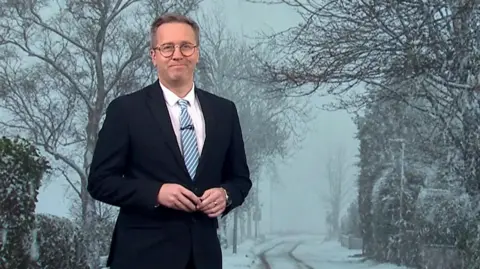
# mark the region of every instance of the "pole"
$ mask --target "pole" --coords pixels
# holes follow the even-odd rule
[[[236,211],[233,211],[234,219],[233,236],[232,244],[233,246],[233,254],[235,254],[237,253],[238,235],[238,210],[234,210]]]
[[[405,178],[404,171],[404,164],[405,146],[405,142],[402,138],[401,144],[402,148],[401,149],[401,188],[400,207],[400,218],[403,222],[403,211],[404,205],[403,207],[404,193]]]
[[[400,224],[399,228],[400,234],[400,241],[403,242],[405,238],[405,230],[404,232],[405,227],[405,223],[403,218],[404,202],[404,198],[405,176],[404,172],[405,150],[405,140],[403,139],[390,139],[393,141],[402,143],[401,144],[401,153],[400,162],[401,160],[400,169],[401,169],[400,176],[400,206],[399,210]],[[403,246],[400,246],[400,247],[397,252],[398,257],[401,261],[402,259],[402,250]]]
[[[274,228],[273,223],[274,223],[273,218],[274,214],[273,213],[273,180],[270,180],[270,194],[269,192],[270,200],[270,222],[270,233],[272,233],[274,232]]]
[[[403,221],[404,195],[405,180],[404,169],[405,147],[405,140],[401,138],[397,138],[399,139],[388,139],[392,142],[400,142],[401,144],[401,163],[400,188],[400,205],[399,212],[400,220]]]
[[[254,234],[255,239],[259,237],[258,236],[259,230],[258,232],[259,227],[259,223],[258,212],[260,209],[260,205],[259,186],[259,181],[257,178],[256,183],[256,188],[255,192],[256,196],[256,201],[253,214],[254,214],[254,218],[253,218],[255,226],[254,229],[255,229]]]

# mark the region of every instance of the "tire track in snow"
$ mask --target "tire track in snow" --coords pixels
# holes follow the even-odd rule
[[[288,253],[289,257],[294,260],[299,265],[299,269],[314,269],[313,267],[307,264],[302,260],[295,256],[293,253],[303,242],[298,242]]]
[[[267,256],[267,253],[274,249],[283,244],[285,244],[285,242],[280,242],[263,251],[259,256],[259,257],[261,261],[262,267],[265,269],[273,269],[270,265],[266,256]]]
[[[284,259],[290,263],[295,267],[291,269],[314,269],[314,268],[295,256],[293,252],[303,243],[302,241],[298,242],[293,242],[283,241],[285,242],[280,242],[265,250],[259,255],[261,261],[261,265],[263,269],[284,269],[284,265],[282,265],[282,268],[278,268],[275,264],[276,262],[278,265],[278,261],[274,262],[271,260],[276,259]],[[282,245],[286,245],[288,244],[293,244],[290,248],[282,253],[274,254],[268,254]]]

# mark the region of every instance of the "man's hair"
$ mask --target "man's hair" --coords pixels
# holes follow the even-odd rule
[[[151,48],[154,48],[156,45],[156,33],[158,28],[162,25],[168,23],[184,23],[192,27],[196,36],[197,47],[199,44],[199,40],[200,40],[199,36],[200,30],[199,26],[195,21],[188,17],[184,15],[176,13],[166,13],[156,18],[151,25],[150,36],[151,34]]]

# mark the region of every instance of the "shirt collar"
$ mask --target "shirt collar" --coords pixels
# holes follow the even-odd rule
[[[159,82],[165,98],[166,103],[170,106],[173,106],[177,104],[178,100],[182,99],[160,82]],[[188,93],[183,99],[188,101],[190,105],[190,106],[194,104],[195,100],[195,84],[193,84],[192,88]]]

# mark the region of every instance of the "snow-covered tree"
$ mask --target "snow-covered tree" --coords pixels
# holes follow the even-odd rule
[[[275,54],[275,58],[265,58],[259,54],[258,59],[263,62],[263,67],[257,78],[276,85],[279,91],[308,94],[314,91],[331,94],[336,94],[346,97],[358,88],[353,85],[377,85],[390,92],[390,97],[399,97],[389,86],[393,80],[423,77],[432,83],[438,83],[458,89],[469,90],[478,88],[480,82],[478,62],[480,53],[477,49],[480,42],[477,37],[480,18],[478,12],[480,3],[468,0],[446,0],[366,1],[283,0],[244,0],[264,4],[281,4],[289,6],[301,16],[298,24],[283,31],[261,36]],[[357,92],[355,105],[371,101],[367,92]]]
[[[439,132],[434,130],[433,126],[424,116],[402,100],[396,101],[382,98],[385,93],[374,89],[370,89],[371,98],[376,101],[369,104],[363,116],[356,119],[359,130],[358,135],[360,145],[359,207],[363,239],[365,244],[365,253],[380,260],[414,265],[418,260],[418,245],[409,241],[415,237],[415,223],[414,219],[415,203],[421,186],[425,183],[428,173],[437,173],[432,165],[437,158],[439,150],[432,145],[439,142],[433,139],[438,137]],[[412,87],[411,83],[398,83],[396,89],[399,93],[411,91]],[[421,100],[406,100],[419,103]],[[424,169],[429,166],[433,171]]]
[[[326,179],[329,187],[327,193],[322,193],[322,197],[324,197],[324,201],[328,210],[326,222],[329,227],[329,236],[332,238],[337,238],[340,232],[340,221],[341,213],[344,208],[346,200],[352,189],[348,176],[348,171],[349,163],[347,163],[345,148],[339,147],[333,152],[329,154],[329,158],[326,163],[325,167],[326,171]]]
[[[38,247],[33,240],[35,236],[35,215],[34,215],[38,192],[43,176],[49,169],[49,165],[47,161],[31,143],[19,138],[11,139],[4,137],[0,141],[0,268],[5,269],[14,268],[25,269],[29,268],[34,262],[38,253]]]
[[[291,143],[298,143],[304,137],[297,131],[302,130],[303,124],[307,118],[308,106],[302,104],[300,99],[289,99],[282,96],[268,96],[268,84],[252,82],[248,80],[250,74],[259,71],[253,56],[254,49],[239,36],[228,30],[225,26],[225,20],[220,16],[212,17],[211,14],[220,12],[209,12],[200,14],[199,22],[202,27],[200,60],[196,77],[197,86],[231,100],[236,104],[240,119],[252,181],[259,180],[261,170],[275,160],[287,157],[292,153]],[[234,227],[238,227],[239,233],[244,236],[251,235],[253,223],[253,213],[259,208],[257,192],[254,187],[242,206],[233,212]],[[236,246],[237,236],[237,230],[234,228],[233,237],[233,245]],[[232,218],[224,218],[219,221],[224,222]],[[223,228],[228,226],[224,223],[219,223]]]
[[[200,0],[127,0],[87,1],[79,0],[57,1],[0,0],[0,88],[2,92],[0,102],[1,119],[0,126],[10,133],[21,134],[47,153],[58,178],[65,180],[75,195],[73,203],[80,203],[82,229],[88,238],[85,247],[90,268],[97,268],[100,254],[101,237],[96,234],[97,207],[99,203],[93,200],[87,190],[87,176],[97,137],[107,105],[114,97],[139,89],[153,81],[156,73],[149,58],[148,49],[150,45],[149,26],[156,17],[165,12],[174,11],[186,14],[198,8]]]
[[[452,191],[460,198],[467,192],[472,205],[480,194],[480,143],[478,137],[480,125],[480,41],[477,36],[480,29],[480,2],[467,0],[346,1],[298,0],[245,0],[250,2],[283,3],[301,14],[300,24],[266,38],[278,57],[263,60],[263,72],[258,73],[258,78],[276,85],[281,92],[309,94],[313,92],[337,95],[340,100],[336,108],[365,108],[365,117],[358,119],[360,146],[359,204],[366,254],[407,263],[412,260],[397,243],[407,244],[405,237],[415,237],[424,226],[433,231],[438,227],[443,234],[445,226],[455,230],[448,234],[465,257],[468,268],[477,268],[479,258],[478,243],[474,244],[478,231],[479,212],[474,210],[465,218],[447,221],[443,219],[438,223],[429,223],[421,213],[439,210],[430,199],[438,201],[438,197],[426,195],[416,204],[419,187],[409,188],[412,180],[426,181],[435,188]],[[406,219],[407,223],[397,223],[386,220],[378,210],[392,210],[389,216],[411,216],[418,210],[419,223]],[[457,207],[457,199],[440,202],[450,210]],[[400,178],[405,179],[407,188],[398,191]],[[393,247],[375,246],[374,237],[380,241]],[[381,193],[373,194],[374,185],[383,186]],[[399,176],[399,160],[403,160],[403,177]],[[404,235],[399,234],[398,225],[406,229]],[[378,197],[377,204],[373,204],[372,195]],[[392,203],[390,208],[385,208],[385,201]],[[408,199],[408,206],[399,206]],[[375,255],[377,249],[386,253]],[[379,231],[391,231],[388,236]],[[410,249],[419,250],[410,243]],[[406,158],[399,157],[401,151]],[[262,62],[262,54],[257,57]]]

